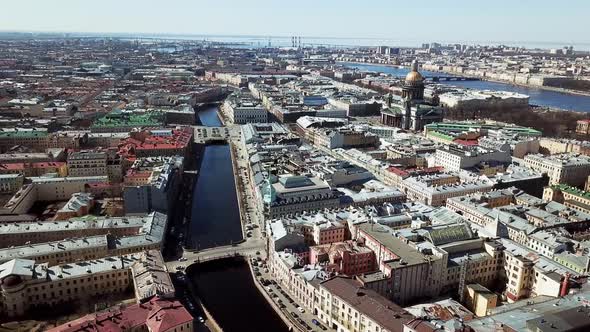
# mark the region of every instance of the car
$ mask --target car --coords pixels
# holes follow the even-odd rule
[[[260,251],[256,251],[256,255],[260,255]]]
[[[301,307],[297,307],[297,309],[300,313],[304,313],[306,311]]]
[[[318,320],[314,319],[312,319],[312,323],[317,326],[321,325],[320,324]]]
[[[297,320],[298,316],[295,312],[291,311],[290,313],[292,317],[296,318]]]
[[[268,287],[266,288],[268,292],[272,292],[273,291],[271,287]]]
[[[205,321],[203,317],[202,316],[198,316],[197,319],[200,323],[204,323]]]
[[[319,326],[321,330],[326,331],[327,329],[325,326],[320,324]]]
[[[181,262],[187,261],[187,258],[186,257],[182,257],[177,260]]]

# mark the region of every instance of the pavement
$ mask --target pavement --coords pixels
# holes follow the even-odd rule
[[[271,284],[268,286],[264,286],[264,288],[268,294],[272,297],[274,302],[278,304],[280,299],[280,302],[286,307],[281,309],[294,325],[304,331],[336,331],[324,325],[326,329],[324,330],[312,323],[312,319],[320,320],[318,318],[306,309],[304,313],[301,313],[297,308],[298,305],[294,297],[289,294],[287,290],[277,283],[278,284]],[[260,282],[261,278],[268,280],[274,280],[272,274],[264,272],[266,268],[259,268],[260,276],[256,277],[256,282]],[[304,320],[302,321],[310,327],[308,328],[300,323],[299,319]],[[291,303],[287,297],[288,296],[295,302]],[[292,312],[298,316],[293,318]]]

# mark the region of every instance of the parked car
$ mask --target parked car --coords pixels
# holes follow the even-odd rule
[[[197,319],[200,323],[204,323],[205,321],[203,317],[202,316],[198,316]]]
[[[304,313],[306,311],[301,307],[297,307],[297,309],[300,313]]]
[[[318,320],[314,319],[312,319],[312,323],[317,326],[321,325],[320,324]]]

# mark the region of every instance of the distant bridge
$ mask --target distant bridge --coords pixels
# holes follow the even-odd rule
[[[427,80],[435,82],[444,81],[478,81],[481,79],[479,78],[474,77],[458,76],[427,76],[426,79]]]

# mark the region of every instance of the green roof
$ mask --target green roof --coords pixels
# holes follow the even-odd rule
[[[427,133],[429,136],[433,136],[441,139],[449,141],[453,141],[454,139],[454,137],[437,131],[431,131]]]
[[[28,130],[30,131],[16,131],[4,132],[0,132],[0,138],[9,138],[13,137],[26,138],[41,137],[45,137],[49,134],[45,131],[32,131]]]
[[[426,131],[443,131],[441,132],[449,131],[466,131],[470,129],[476,129],[495,130],[502,129],[507,130],[512,132],[530,136],[541,136],[542,132],[538,130],[532,128],[513,125],[477,123],[459,122],[442,122],[438,123],[427,124],[425,127]]]
[[[92,124],[91,128],[106,127],[139,127],[160,126],[164,124],[164,114],[160,112],[131,113],[123,113],[119,111],[114,111],[98,119]]]
[[[557,184],[550,186],[554,189],[558,189],[564,192],[566,192],[573,195],[587,199],[590,199],[590,192],[578,189],[579,188],[569,186],[564,184]]]

